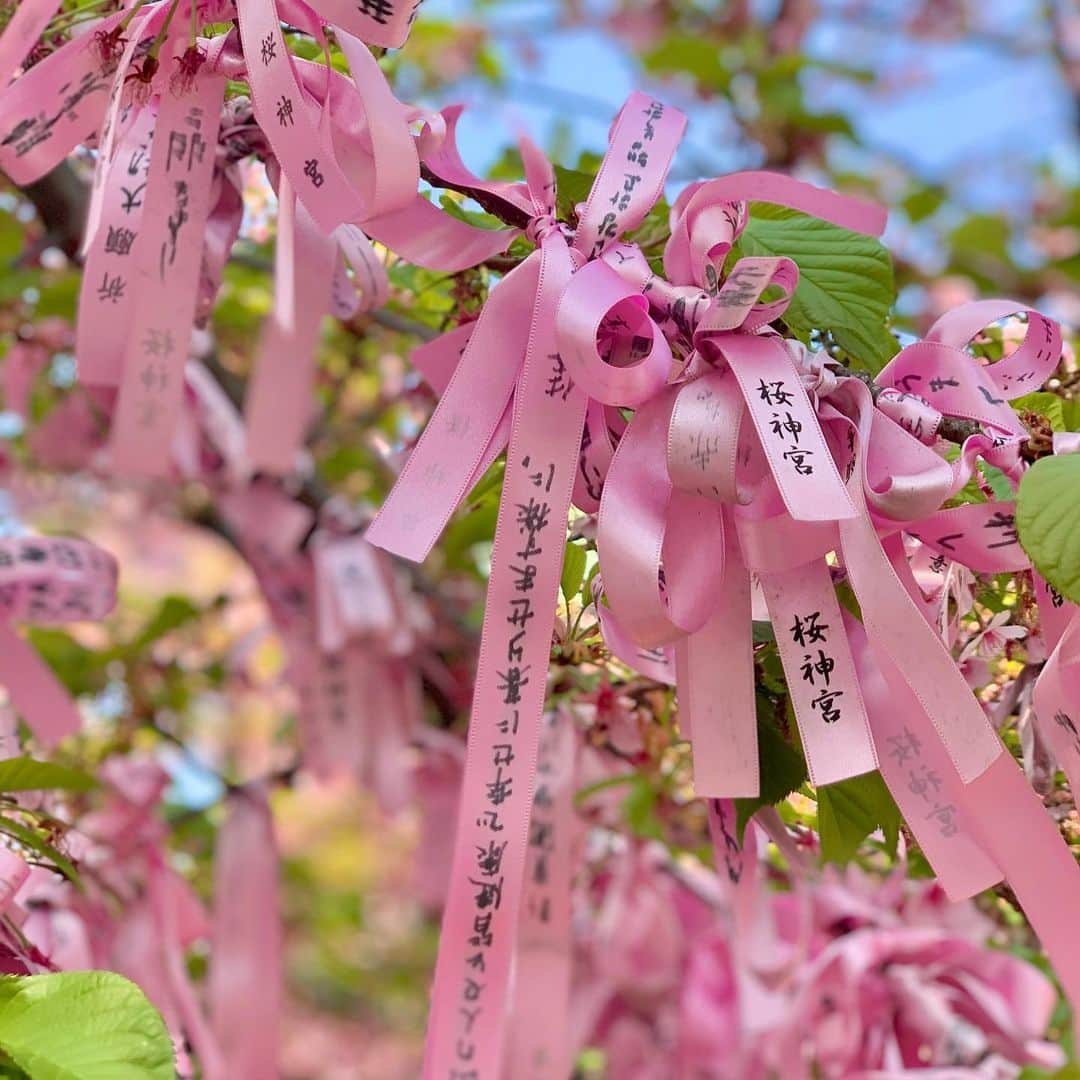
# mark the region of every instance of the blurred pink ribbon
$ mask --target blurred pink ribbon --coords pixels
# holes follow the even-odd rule
[[[0,684],[6,688],[14,704],[43,746],[47,748],[81,729],[81,716],[69,695],[37,653],[10,625],[16,621],[45,626],[104,619],[116,603],[117,566],[113,557],[88,541],[63,537],[27,536],[0,540]]]
[[[419,162],[410,126],[418,111],[395,100],[366,42],[401,43],[410,27],[416,5],[386,5],[365,13],[342,3],[263,2],[209,0],[198,7],[201,22],[239,20],[239,31],[191,43],[186,19],[170,22],[167,1],[134,8],[129,4],[53,53],[0,93],[0,166],[19,184],[36,180],[83,143],[96,142],[99,150],[87,221],[77,349],[81,379],[94,385],[119,386],[111,444],[112,467],[128,474],[161,475],[169,471],[183,402],[184,373],[194,321],[204,318],[239,223],[240,205],[219,162],[218,136],[226,76],[245,79],[251,88],[255,114],[281,172],[282,230],[278,251],[275,309],[267,327],[247,407],[249,467],[291,473],[310,418],[314,362],[322,315],[329,310],[350,314],[386,299],[387,279],[357,223],[387,217],[393,235],[398,212],[431,224],[416,208]],[[281,32],[281,18],[306,31],[328,51],[324,23],[331,22],[351,74],[292,56]],[[29,33],[51,16],[50,5],[27,2],[0,41],[0,74],[22,62]],[[160,61],[137,53],[154,40]],[[351,289],[343,260],[353,265],[357,287]]]

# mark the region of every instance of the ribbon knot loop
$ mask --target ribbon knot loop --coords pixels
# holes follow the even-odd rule
[[[545,213],[532,218],[525,230],[526,239],[539,247],[547,237],[562,231],[562,227],[553,214]]]
[[[820,351],[813,352],[797,341],[786,341],[786,347],[799,373],[804,387],[808,394],[819,400],[828,396],[834,392],[839,384],[838,376],[831,366],[833,362],[826,352]]]

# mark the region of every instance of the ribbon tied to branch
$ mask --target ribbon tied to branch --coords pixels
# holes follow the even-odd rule
[[[526,856],[526,834],[550,651],[550,613],[557,600],[567,516],[576,474],[587,401],[560,354],[555,325],[560,296],[642,221],[655,202],[684,127],[683,115],[637,92],[627,100],[611,129],[608,150],[572,236],[555,219],[555,174],[544,156],[528,141],[522,141],[526,186],[490,185],[468,174],[469,186],[496,194],[528,216],[527,236],[538,248],[496,286],[475,325],[450,333],[416,358],[422,368],[442,373],[462,350],[428,426],[366,536],[371,542],[407,558],[423,559],[464,495],[506,446],[506,471],[495,537],[449,901],[445,912],[429,1028],[425,1076],[496,1077],[501,1067],[514,936]],[[464,177],[465,169],[448,138],[433,161],[443,176]],[[658,332],[650,339],[659,365],[671,362],[665,338]]]

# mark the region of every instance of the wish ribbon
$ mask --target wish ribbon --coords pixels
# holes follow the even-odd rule
[[[808,425],[788,406],[801,399],[787,377],[735,378],[721,367],[742,335],[752,342],[750,359],[770,346],[753,313],[763,287],[784,273],[783,262],[759,263],[730,286],[718,274],[743,217],[739,206],[708,206],[700,228],[684,211],[701,203],[704,184],[675,205],[676,220],[664,265],[670,276],[692,274],[699,293],[645,275],[639,287],[675,331],[695,347],[678,383],[659,386],[634,415],[610,465],[601,500],[598,545],[610,611],[607,618],[641,648],[675,640],[681,715],[695,749],[695,784],[704,795],[756,793],[753,684],[744,566],[757,576],[770,611],[812,778],[820,784],[873,767],[876,762],[950,895],[970,895],[1005,877],[1011,882],[1074,1001],[1080,989],[1075,938],[1068,935],[1060,896],[1076,896],[1080,878],[1056,830],[1001,743],[920,603],[901,540],[902,531],[937,540],[940,504],[964,483],[979,455],[1015,472],[1022,429],[1005,401],[1040,383],[1056,364],[1060,338],[1050,321],[1029,314],[1028,337],[1003,371],[984,370],[961,348],[987,322],[1018,310],[1007,302],[991,302],[955,315],[933,332],[933,340],[903,350],[885,374],[925,382],[924,428],[877,408],[861,380],[839,376],[796,344],[783,344],[809,402],[836,476],[842,475],[851,510],[802,519],[766,445],[769,435],[802,436]],[[974,562],[1018,561],[1012,518],[1001,505],[951,510],[954,546],[972,530],[979,534],[963,553]],[[969,438],[955,467],[927,446],[945,414],[977,419],[987,430]],[[596,396],[625,405],[644,391],[624,376],[586,363],[571,373]],[[833,587],[834,574],[845,574],[860,605],[861,621],[840,612]],[[739,426],[744,409],[771,408],[780,430],[755,422],[745,438]],[[845,740],[834,736],[848,710],[856,715]],[[1054,881],[1053,889],[1039,888],[1039,862]],[[1008,818],[1023,819],[1028,851]],[[711,306],[730,287],[731,301]],[[710,648],[693,651],[702,633]]]
[[[512,964],[526,857],[526,840],[551,640],[549,614],[556,606],[565,533],[586,408],[586,395],[572,383],[556,344],[555,317],[560,297],[571,281],[643,219],[656,200],[685,124],[682,114],[636,92],[628,98],[613,125],[606,154],[571,241],[555,220],[553,168],[531,142],[522,142],[531,220],[527,233],[538,249],[493,289],[429,424],[366,536],[370,542],[410,559],[423,559],[469,486],[508,443],[506,471],[494,542],[449,899],[444,915],[425,1059],[425,1076],[496,1078],[502,1069]],[[662,335],[657,331],[652,344],[670,357]]]
[[[770,174],[748,173],[693,187],[677,201],[664,267],[693,280],[677,286],[653,274],[640,255],[625,249],[583,271],[574,287],[588,274],[607,288],[593,287],[591,310],[567,293],[559,315],[560,348],[575,379],[596,399],[620,407],[642,403],[616,449],[603,489],[597,543],[610,612],[605,620],[640,647],[655,648],[675,641],[681,716],[695,748],[695,782],[700,794],[715,797],[751,796],[759,790],[750,617],[750,582],[731,509],[755,496],[754,516],[742,524],[762,541],[751,552],[777,624],[796,626],[799,640],[780,645],[791,686],[806,692],[793,695],[811,775],[822,784],[867,771],[876,765],[850,657],[843,646],[839,608],[823,561],[835,531],[829,523],[855,514],[810,399],[832,375],[810,366],[805,352],[762,330],[782,313],[796,286],[799,271],[789,258],[741,259],[721,285],[719,271],[745,220],[744,200],[759,196],[827,216],[840,225],[880,232],[885,220],[876,208]],[[602,303],[632,293],[692,351],[679,380],[669,386],[660,366],[604,364],[594,327],[625,319],[625,312]],[[788,508],[791,540],[782,550],[805,556],[795,565],[774,565],[762,548],[778,536],[774,523],[779,500]],[[771,285],[780,287],[781,299],[763,303],[762,296]],[[831,631],[838,639],[826,656],[822,635]],[[811,680],[802,672],[809,659]]]

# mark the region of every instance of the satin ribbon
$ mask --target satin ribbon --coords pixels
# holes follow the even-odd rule
[[[585,417],[586,397],[572,382],[556,344],[555,319],[561,293],[625,232],[638,226],[659,196],[666,171],[684,127],[682,115],[637,92],[628,99],[613,126],[606,155],[570,243],[554,220],[554,173],[549,163],[528,141],[522,144],[528,186],[522,191],[502,187],[498,196],[527,202],[532,221],[527,234],[539,248],[493,290],[421,440],[367,534],[368,540],[406,558],[424,558],[461,498],[508,438],[506,474],[495,537],[449,901],[444,915],[425,1061],[426,1077],[496,1077],[501,1069],[514,942],[526,855],[525,839],[550,650],[549,614],[556,604],[568,513]],[[442,170],[464,170],[445,137],[439,155]],[[670,356],[659,331],[651,340],[662,356]],[[649,144],[649,156],[630,172],[642,144]]]
[[[286,177],[322,232],[328,233],[342,223],[357,222],[399,209],[413,200],[419,181],[419,165],[408,123],[408,112],[392,95],[372,53],[340,23],[334,35],[350,66],[352,81],[335,73],[330,65],[312,65],[291,55],[281,30],[282,17],[311,35],[329,53],[321,15],[327,7],[339,15],[342,4],[318,4],[319,15],[309,5],[287,0],[278,3],[261,0],[238,0],[237,9],[246,73],[257,118]],[[355,5],[348,24],[370,31],[381,23],[357,17]],[[334,135],[345,125],[356,136],[345,143]],[[374,6],[395,9],[392,0]]]
[[[577,749],[572,715],[568,709],[558,709],[545,716],[537,760],[537,780],[530,819],[525,894],[520,908],[510,1035],[504,1075],[539,1080],[564,1080],[572,1068],[569,1032],[569,1005],[572,967],[571,896],[577,844],[573,802]]]
[[[1024,567],[1007,503],[937,512],[942,502],[966,481],[979,455],[1016,473],[1023,428],[1005,402],[1035,387],[1056,367],[1060,337],[1055,325],[1030,312],[1027,338],[1000,371],[980,368],[961,348],[987,322],[1017,311],[1011,302],[989,302],[956,312],[933,329],[931,341],[905,349],[882,375],[904,395],[922,372],[927,396],[924,426],[890,406],[877,411],[863,383],[838,377],[789,344],[801,381],[816,401],[814,419],[844,480],[854,513],[833,514],[831,520],[796,520],[799,506],[785,489],[774,458],[758,449],[768,430],[755,423],[756,441],[740,437],[741,405],[729,373],[689,360],[681,384],[661,387],[638,409],[612,461],[601,502],[598,543],[612,620],[638,645],[678,641],[680,690],[693,658],[687,643],[726,614],[742,621],[743,643],[749,639],[744,600],[721,607],[720,592],[742,561],[758,575],[768,602],[812,775],[828,757],[813,742],[799,710],[801,684],[829,676],[829,687],[865,701],[868,740],[843,745],[843,752],[868,747],[950,895],[967,896],[1005,877],[1011,882],[1074,1001],[1078,990],[1077,946],[1066,930],[1065,906],[1052,895],[1076,896],[1080,880],[1056,830],[1000,742],[934,627],[927,621],[898,534],[903,529],[985,570]],[[648,277],[643,287],[655,305],[667,310],[667,325],[702,350],[701,328],[724,334],[748,314],[779,263],[757,264],[733,286],[720,282],[718,270],[743,219],[740,208],[710,208],[709,234],[675,223],[667,268],[697,268],[699,294]],[[715,700],[731,701],[733,676],[740,661],[743,732],[753,723],[752,674],[730,640],[701,654],[711,659]],[[721,753],[706,752],[706,784],[718,777],[734,795],[749,778],[748,738],[726,732]],[[976,419],[989,430],[968,439],[956,466],[949,466],[927,447],[944,414]],[[839,613],[822,558],[833,551],[861,606],[861,624]],[[771,406],[783,395],[781,433],[796,396],[783,379],[761,378],[758,389]],[[694,687],[680,706],[690,705],[689,732],[698,759],[705,731]],[[1033,839],[1031,852],[1015,841],[1008,817],[1022,818]],[[711,313],[709,289],[719,298],[731,287],[739,299]],[[1054,879],[1054,892],[1039,887],[1039,859]],[[610,394],[617,381],[605,373],[592,392]],[[808,646],[800,673],[791,645]],[[726,751],[727,773],[711,764]],[[699,189],[680,201],[684,207],[701,198]],[[737,392],[748,398],[745,374]],[[732,348],[715,346],[721,360]],[[811,625],[830,631],[815,638]]]
[[[787,562],[777,562],[758,544],[752,553],[778,626],[797,628],[796,641],[777,634],[793,694],[812,777],[825,783],[874,768],[875,760],[850,656],[845,647],[830,581],[798,568],[828,551],[833,534],[825,523],[855,514],[808,395],[828,375],[807,370],[805,353],[758,331],[781,314],[797,283],[797,267],[788,259],[741,259],[721,285],[718,272],[746,218],[740,200],[762,195],[806,211],[828,214],[837,224],[879,232],[885,221],[878,210],[771,174],[750,173],[692,187],[676,202],[665,267],[693,281],[679,286],[657,277],[629,251],[593,272],[634,285],[668,331],[694,350],[678,383],[665,387],[666,371],[638,369],[634,386],[622,369],[599,365],[586,324],[559,317],[573,376],[608,404],[628,405],[654,394],[637,412],[613,457],[601,498],[598,545],[612,620],[640,648],[676,642],[681,718],[695,746],[695,783],[700,794],[717,797],[757,794],[758,776],[750,621],[750,581],[729,508],[748,502],[755,490],[778,491],[791,516],[807,523],[795,548],[785,544]],[[777,507],[743,524],[765,539]],[[780,286],[782,299],[765,303],[760,298],[770,286]],[[808,615],[815,615],[815,630],[798,630]]]
[[[115,605],[117,570],[114,558],[90,542],[72,538],[29,536],[0,540],[0,682],[39,741],[47,748],[81,729],[81,716],[71,697],[31,646],[12,628],[14,622],[50,625],[104,619]]]

